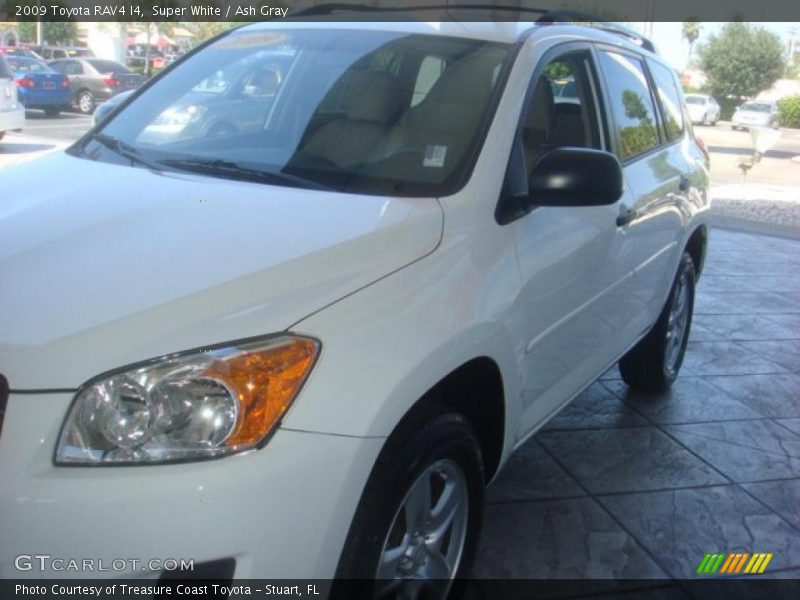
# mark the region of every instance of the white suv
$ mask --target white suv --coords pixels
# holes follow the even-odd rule
[[[417,578],[448,579],[466,574],[475,550],[485,486],[519,445],[618,360],[624,381],[641,390],[669,387],[681,366],[707,241],[708,159],[693,135],[674,71],[644,45],[596,28],[560,24],[346,23],[281,22],[248,25],[212,41],[128,98],[89,134],[68,150],[4,171],[0,226],[0,366],[10,389],[0,443],[0,560],[4,577],[52,574],[15,558],[38,551],[60,559],[136,557],[147,567],[139,576],[160,577],[159,559],[193,559],[195,578],[222,571],[227,577],[369,577],[393,586]],[[29,190],[44,175],[59,184]]]

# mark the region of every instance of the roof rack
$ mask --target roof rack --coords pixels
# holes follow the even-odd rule
[[[381,6],[356,3],[324,3],[288,13],[287,17],[307,17],[329,15],[340,12],[367,13],[395,13],[429,11],[441,11],[448,13],[455,10],[472,11],[503,11],[539,15],[536,24],[552,24],[563,23],[582,24],[627,38],[650,52],[657,53],[654,44],[647,38],[635,31],[620,25],[589,14],[568,10],[554,10],[531,7],[488,4],[438,4],[401,7],[395,6]]]
[[[590,15],[574,11],[566,10],[553,10],[547,12],[537,19],[537,23],[544,24],[566,23],[585,24],[597,29],[622,36],[632,41],[646,50],[656,53],[656,49],[651,40],[633,30],[618,24]]]

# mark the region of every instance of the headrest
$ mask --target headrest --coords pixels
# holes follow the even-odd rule
[[[400,111],[401,105],[401,92],[395,79],[390,74],[379,72],[371,72],[364,80],[350,106],[347,115],[348,119],[385,124],[390,124]]]
[[[542,130],[548,133],[552,130],[554,117],[554,104],[550,82],[547,78],[542,76],[538,80],[531,99],[530,107],[526,116],[525,127],[526,129]]]
[[[495,48],[481,48],[468,56],[448,65],[429,93],[421,104],[429,103],[459,103],[482,106],[485,102],[485,97],[491,92],[495,70],[502,59],[502,55]]]

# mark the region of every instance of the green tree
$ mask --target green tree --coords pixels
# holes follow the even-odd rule
[[[701,24],[698,20],[692,19],[682,23],[682,38],[686,40],[689,45],[688,62],[691,63],[692,55],[694,46],[700,35],[702,28]]]
[[[44,43],[66,45],[73,44],[77,41],[78,33],[77,24],[74,22],[42,22],[42,39]],[[19,22],[18,27],[20,38],[23,42],[32,43],[36,42],[36,22]]]
[[[726,24],[718,35],[711,35],[706,43],[699,48],[700,66],[708,78],[708,89],[714,95],[721,98],[729,97],[742,98],[752,97],[767,89],[785,73],[784,47],[777,35],[763,28],[739,22],[731,22]]]

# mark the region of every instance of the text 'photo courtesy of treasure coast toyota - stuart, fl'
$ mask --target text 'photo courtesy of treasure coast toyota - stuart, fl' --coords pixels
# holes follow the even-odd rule
[[[14,567],[19,554],[104,561],[141,556],[137,567],[91,574],[156,582],[191,559],[193,577],[371,580],[377,597],[444,597],[471,572],[487,487],[514,451],[614,364],[631,390],[667,390],[683,363],[708,236],[708,154],[693,132],[678,76],[647,40],[614,26],[551,22],[319,22],[311,18],[248,24],[228,31],[180,58],[162,74],[101,106],[88,133],[69,146],[0,172],[0,369],[3,381],[0,444],[0,562],[3,578],[85,576],[30,562],[31,570]]]

